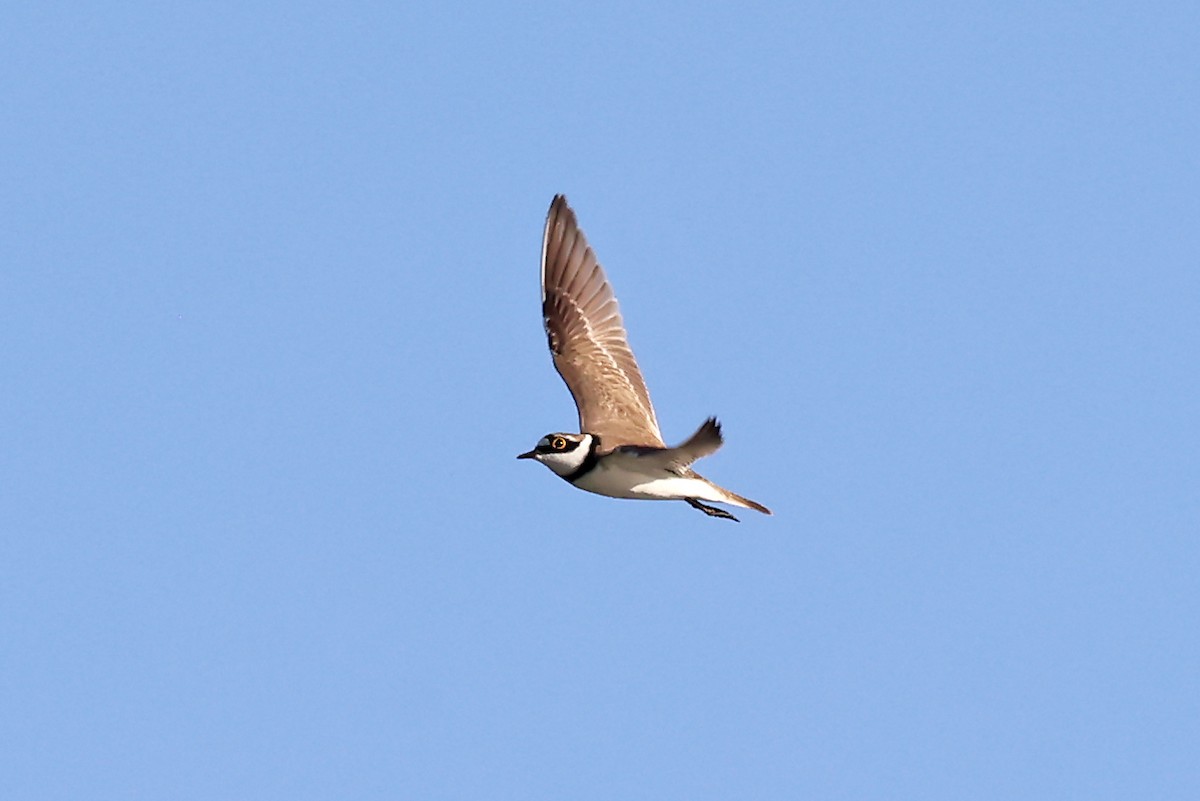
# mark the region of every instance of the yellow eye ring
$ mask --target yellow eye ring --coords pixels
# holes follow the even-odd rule
[[[551,443],[552,448],[556,450],[561,450],[565,449],[566,445],[566,440],[562,437],[554,437]]]

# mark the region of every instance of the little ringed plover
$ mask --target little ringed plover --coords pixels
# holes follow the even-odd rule
[[[722,503],[772,514],[765,506],[718,486],[690,469],[694,462],[717,451],[724,441],[716,418],[708,418],[691,437],[676,447],[667,447],[663,441],[646,386],[629,345],[616,298],[564,195],[553,198],[545,225],[541,263],[542,313],[554,364],[576,402],[581,433],[551,433],[542,438],[533,449],[516,458],[537,460],[577,488],[615,498],[683,501],[710,516],[738,520],[732,513],[703,501]]]

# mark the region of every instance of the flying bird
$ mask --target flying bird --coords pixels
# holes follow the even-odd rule
[[[676,447],[665,446],[642,374],[630,349],[616,297],[565,196],[554,196],[544,229],[541,264],[542,314],[554,365],[576,402],[580,433],[554,432],[540,439],[534,448],[516,458],[534,459],[579,489],[610,497],[649,500],[682,500],[709,516],[738,520],[728,511],[703,502],[723,503],[771,515],[767,507],[716,485],[691,469],[692,463],[717,451],[723,443],[720,423],[709,417],[692,436]]]

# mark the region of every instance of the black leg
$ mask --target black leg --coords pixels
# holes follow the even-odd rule
[[[723,509],[705,504],[693,498],[685,498],[686,502],[691,506],[703,512],[707,515],[724,519],[728,519],[737,522],[741,522],[733,514]]]

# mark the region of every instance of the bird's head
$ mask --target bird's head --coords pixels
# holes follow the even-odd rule
[[[561,476],[566,476],[577,471],[592,453],[594,437],[589,434],[553,433],[542,437],[533,449],[516,457],[520,459],[533,459],[542,463]]]

